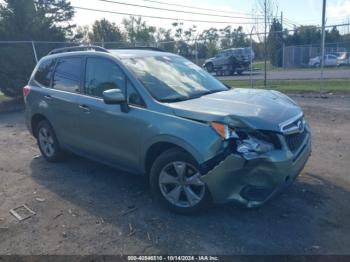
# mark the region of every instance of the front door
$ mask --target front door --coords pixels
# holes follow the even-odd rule
[[[127,82],[125,74],[115,62],[105,58],[90,57],[86,59],[85,78],[84,88],[85,94],[79,98],[79,104],[81,108],[81,116],[80,125],[82,139],[80,147],[88,154],[102,161],[109,162],[128,169],[137,166],[139,159],[139,139],[144,121],[139,118],[136,107],[128,112],[123,112],[120,105],[111,105],[105,104],[102,98],[103,91],[110,89],[120,89],[125,93]]]

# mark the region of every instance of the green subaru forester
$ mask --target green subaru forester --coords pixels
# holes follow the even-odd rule
[[[175,211],[185,213],[196,211],[212,203],[238,202],[248,207],[258,207],[294,181],[303,168],[311,152],[311,138],[310,129],[299,106],[287,96],[275,91],[249,89],[229,88],[196,65],[178,55],[155,50],[134,49],[108,50],[91,45],[72,48],[56,49],[40,60],[34,71],[28,84],[23,90],[26,106],[26,121],[29,129],[38,141],[38,145],[44,158],[51,162],[60,160],[67,151],[137,174],[147,176],[153,193],[160,202]]]

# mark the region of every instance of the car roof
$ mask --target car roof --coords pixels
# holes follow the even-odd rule
[[[164,56],[176,56],[175,54],[167,52],[151,50],[133,49],[108,49],[109,53],[120,58],[137,57],[145,57]]]
[[[119,58],[136,57],[144,57],[165,56],[176,56],[178,55],[172,53],[160,51],[151,50],[135,49],[107,49],[108,52],[103,52],[91,50],[81,51],[74,51],[58,53],[45,56],[44,58],[56,58],[68,56],[83,55],[92,54],[111,55]]]

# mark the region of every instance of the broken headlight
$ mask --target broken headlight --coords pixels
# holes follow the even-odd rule
[[[257,138],[249,134],[244,138],[236,141],[237,148],[236,149],[237,152],[240,153],[246,157],[251,158],[270,151],[274,149],[274,145],[271,143]]]

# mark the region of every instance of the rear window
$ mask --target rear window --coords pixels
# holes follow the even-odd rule
[[[39,65],[39,66],[36,73],[34,78],[37,82],[43,86],[48,87],[50,87],[51,81],[52,76],[55,64],[55,60],[49,59],[44,61]]]
[[[62,58],[58,60],[53,80],[53,88],[59,90],[76,93],[79,93],[80,90],[82,58],[78,57],[72,57],[70,58]]]

